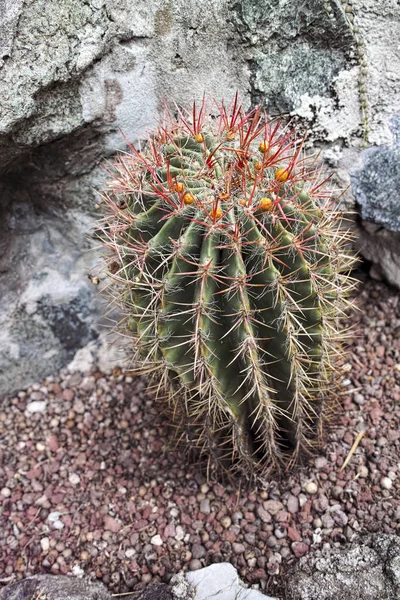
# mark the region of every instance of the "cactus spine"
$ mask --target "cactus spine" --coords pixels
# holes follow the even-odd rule
[[[173,419],[187,438],[227,471],[267,473],[281,466],[290,466],[303,451],[311,451],[317,442],[341,339],[340,321],[352,283],[348,273],[354,260],[346,250],[349,236],[341,227],[341,216],[314,160],[303,156],[301,140],[281,124],[268,122],[260,108],[245,115],[236,100],[229,112],[222,103],[215,118],[207,116],[205,103],[190,116],[179,113],[177,120],[168,116],[164,124],[150,134],[142,151],[134,150],[117,160],[105,199],[109,211],[105,221],[106,242],[113,254],[111,271],[126,314],[125,325],[132,334],[136,363],[144,372],[153,374],[158,394],[171,409]]]

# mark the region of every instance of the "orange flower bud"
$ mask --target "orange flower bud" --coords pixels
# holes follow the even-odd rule
[[[203,134],[199,133],[198,133],[194,135],[194,139],[199,143],[200,143],[204,142],[204,138]]]
[[[186,192],[183,197],[183,202],[187,205],[188,205],[192,204],[195,200],[194,196],[189,192]]]
[[[256,162],[254,165],[255,170],[261,170],[263,166],[261,162]]]
[[[179,193],[182,193],[184,191],[185,187],[183,183],[181,182],[177,182],[174,187],[175,191]]]
[[[259,151],[263,153],[267,153],[268,152],[270,147],[268,143],[269,142],[264,141],[259,144]]]
[[[219,207],[214,207],[211,212],[212,216],[215,220],[219,219],[222,215],[223,213],[222,209],[218,206]]]

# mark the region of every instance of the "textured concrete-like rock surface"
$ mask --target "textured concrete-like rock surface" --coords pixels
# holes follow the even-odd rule
[[[35,575],[7,586],[0,591],[0,600],[110,600],[114,597],[106,588],[102,583],[85,578],[81,578],[65,576],[45,575]],[[167,584],[150,584],[141,593],[124,594],[124,600],[173,600],[171,589]]]
[[[391,144],[390,118],[400,107],[400,49],[400,7],[389,0],[354,0],[350,9],[337,0],[295,0],[286,3],[275,0],[180,0],[172,3],[161,0],[29,0],[0,0],[0,311],[0,397],[59,370],[75,357],[74,366],[84,368],[104,347],[104,336],[99,321],[104,309],[97,298],[97,291],[86,275],[94,269],[98,259],[94,241],[88,234],[95,218],[96,199],[106,177],[101,161],[127,146],[120,129],[133,144],[162,112],[165,100],[173,109],[174,102],[187,107],[194,98],[200,101],[204,92],[218,100],[231,101],[237,89],[246,109],[263,100],[272,114],[283,113],[298,121],[301,131],[309,130],[309,148],[317,143],[342,189],[350,184],[350,173],[360,168],[361,117],[358,78],[360,70],[353,27],[358,28],[368,66],[367,84],[370,104],[370,142],[382,146]],[[82,355],[75,352],[86,347],[84,365]],[[351,192],[347,192],[347,204],[353,203]]]
[[[111,600],[111,595],[103,584],[84,578],[79,578],[63,576],[45,575],[35,575],[9,585],[0,591],[0,600]]]
[[[393,600],[400,598],[400,537],[391,535],[375,534],[366,537],[357,542],[340,547],[308,554],[297,563],[292,573],[288,575],[286,582],[288,600]]]

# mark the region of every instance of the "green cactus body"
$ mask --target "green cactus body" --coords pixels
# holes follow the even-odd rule
[[[226,470],[269,472],[279,466],[292,464],[303,450],[310,451],[317,443],[338,347],[339,321],[351,283],[348,273],[354,259],[344,250],[349,236],[341,229],[341,218],[319,172],[301,153],[301,144],[292,133],[268,122],[258,110],[245,116],[235,102],[230,115],[222,105],[218,119],[206,118],[204,105],[189,125],[183,115],[151,134],[142,153],[132,150],[132,154],[119,160],[106,198],[110,209],[105,231],[120,267],[115,277],[128,318],[128,327],[134,337],[135,359],[145,372],[154,374],[158,391],[189,438],[200,450],[212,456]]]

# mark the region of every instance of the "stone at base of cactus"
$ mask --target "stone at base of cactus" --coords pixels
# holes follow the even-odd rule
[[[192,119],[180,113],[176,121],[169,116],[158,130],[150,134],[142,151],[133,149],[116,163],[105,199],[108,211],[104,227],[106,242],[112,253],[113,280],[126,313],[126,327],[131,333],[135,361],[141,371],[153,375],[157,394],[170,407],[173,423],[180,426],[187,439],[227,471],[265,472],[293,464],[302,451],[312,452],[319,438],[321,424],[329,398],[333,397],[332,379],[344,334],[339,324],[348,304],[346,297],[353,284],[349,274],[354,258],[346,251],[350,235],[343,229],[341,215],[313,158],[303,157],[302,140],[296,140],[292,132],[278,123],[267,121],[260,108],[246,115],[236,101],[229,113],[222,104],[216,117],[207,117],[204,102],[198,113],[194,104]]]

